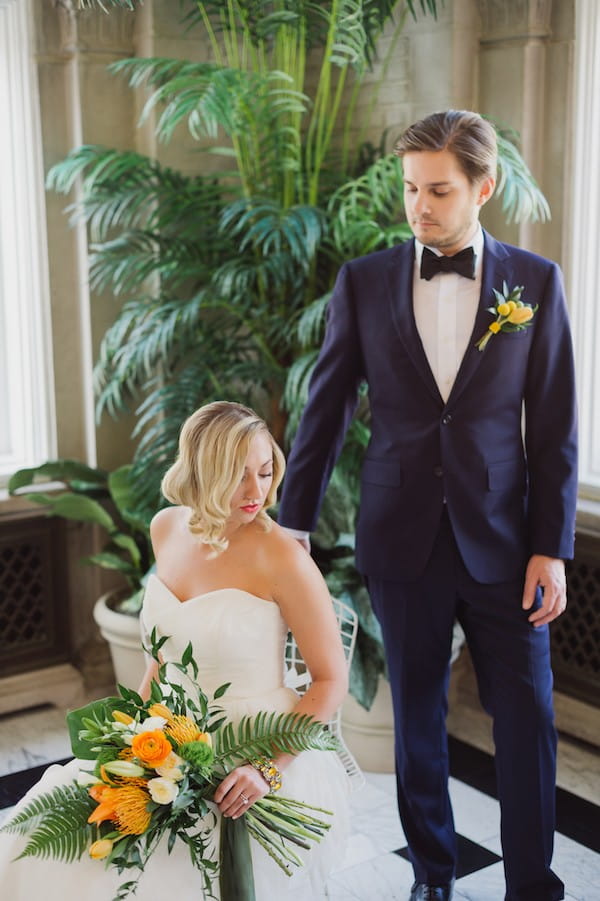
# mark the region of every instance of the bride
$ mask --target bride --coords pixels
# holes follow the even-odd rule
[[[142,611],[142,630],[169,637],[160,650],[172,681],[186,679],[168,661],[178,661],[190,640],[199,669],[198,682],[209,697],[224,681],[232,684],[219,702],[232,722],[262,710],[307,714],[326,723],[342,702],[347,690],[347,668],[329,593],[320,573],[307,552],[267,515],[284,473],[284,457],[264,423],[252,410],[236,403],[216,402],[200,408],[188,418],[181,431],[178,458],[163,478],[162,491],[173,505],[158,512],[151,523],[151,537],[156,559],[156,575],[149,576]],[[334,812],[331,829],[321,843],[302,853],[304,864],[289,878],[254,840],[251,844],[257,901],[310,900],[324,898],[326,878],[343,854],[348,827],[348,787],[346,773],[334,752],[306,751],[296,756],[280,753],[272,763],[282,783],[282,794]],[[0,886],[13,901],[27,901],[41,891],[46,899],[110,901],[124,878],[90,858],[69,864],[32,858],[14,860],[23,849],[25,838],[4,832],[0,836]],[[153,901],[171,893],[180,901],[202,899],[202,881],[182,843],[176,843],[171,853],[161,845],[148,862],[139,883],[138,896]],[[215,791],[214,800],[221,817],[239,818],[272,788],[273,779],[248,762],[231,771]],[[312,685],[301,698],[284,684],[283,654],[288,629],[293,634],[312,677]],[[39,794],[76,778],[79,764],[75,760],[63,767],[52,766],[19,804],[17,811]],[[147,700],[159,664],[149,663],[139,693]]]

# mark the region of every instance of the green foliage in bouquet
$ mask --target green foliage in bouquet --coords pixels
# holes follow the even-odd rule
[[[309,750],[337,750],[337,740],[322,724],[307,716],[261,712],[252,718],[246,716],[236,725],[228,722],[218,702],[228,688],[228,683],[215,690],[211,701],[196,682],[198,671],[189,643],[180,661],[168,665],[183,673],[185,686],[169,679],[166,665],[159,665],[158,680],[152,683],[150,700],[144,702],[137,692],[120,685],[118,696],[97,700],[67,715],[73,754],[90,765],[81,769],[78,780],[36,797],[1,828],[29,836],[21,857],[55,858],[70,864],[86,853],[118,871],[139,870],[137,878],[121,883],[115,901],[135,891],[142,871],[161,841],[170,852],[177,840],[187,845],[193,866],[200,872],[204,891],[210,896],[214,879],[219,876],[221,901],[254,901],[254,886],[249,841],[253,838],[288,875],[304,863],[290,845],[308,849],[327,833],[332,813],[274,793],[257,801],[235,822],[223,817],[218,858],[213,835],[218,821],[212,793],[229,771],[257,756]],[[156,659],[168,636],[158,637],[153,630],[151,652]]]

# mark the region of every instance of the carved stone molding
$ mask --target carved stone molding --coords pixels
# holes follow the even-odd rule
[[[550,35],[552,0],[476,0],[480,12],[482,27],[482,39],[486,41],[504,39],[542,38]]]
[[[60,34],[60,50],[64,53],[72,52],[76,49],[79,53],[90,53],[116,55],[132,53],[135,25],[135,12],[119,9],[111,10],[109,15],[99,9],[85,9],[76,11],[68,5],[61,4],[53,11],[59,20]]]
[[[77,54],[99,54],[110,57],[115,57],[133,54],[136,13],[126,10],[112,9],[108,15],[100,9],[77,9],[71,0],[33,0],[37,60],[69,59]]]

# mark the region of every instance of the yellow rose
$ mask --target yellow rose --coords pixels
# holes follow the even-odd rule
[[[148,780],[147,787],[153,801],[156,803],[163,805],[171,803],[178,796],[179,789],[175,782],[169,779],[160,777]]]
[[[183,759],[173,752],[171,753],[162,766],[155,767],[155,770],[158,775],[176,782],[181,780],[184,778],[184,774],[180,766],[180,765],[184,763]]]
[[[113,841],[109,839],[103,839],[93,842],[89,849],[89,856],[95,860],[101,860],[107,857],[111,853],[113,846]]]
[[[514,324],[522,324],[532,319],[534,314],[532,308],[527,306],[517,308],[508,316],[508,321]]]
[[[155,703],[148,708],[148,712],[151,717],[163,717],[166,721],[170,721],[173,717],[172,713],[167,706],[161,703]]]

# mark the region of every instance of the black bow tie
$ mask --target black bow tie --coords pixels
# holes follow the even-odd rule
[[[455,272],[467,278],[471,279],[475,279],[474,268],[474,254],[473,247],[467,247],[453,256],[439,256],[424,246],[421,261],[420,277],[426,280],[430,280],[434,275],[440,272]]]

